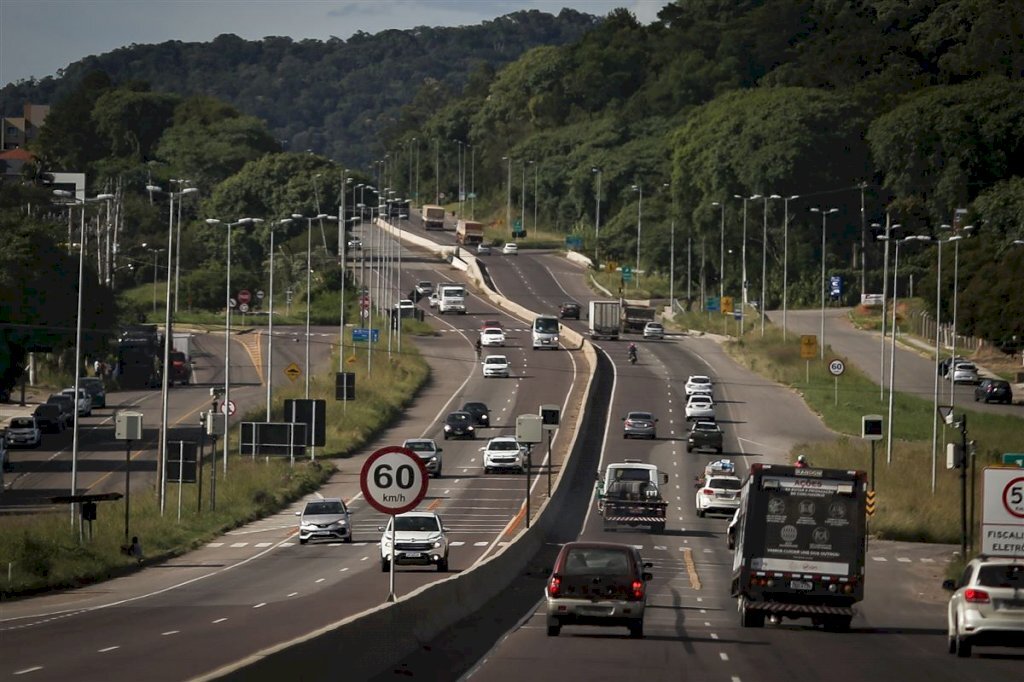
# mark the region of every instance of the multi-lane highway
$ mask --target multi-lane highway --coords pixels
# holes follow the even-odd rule
[[[712,375],[728,455],[742,469],[754,461],[781,461],[795,445],[834,437],[794,394],[734,364],[711,339],[673,335],[666,340],[640,343],[640,362],[626,363],[625,342],[601,342],[602,364],[612,375],[607,419],[591,459],[600,464],[629,457],[652,462],[669,474],[670,517],[664,534],[600,530],[589,485],[572,491],[581,514],[567,518],[560,535],[634,543],[654,566],[644,640],[630,640],[625,630],[566,627],[559,638],[545,636],[541,597],[544,551],[535,565],[471,621],[456,626],[397,666],[398,672],[424,679],[453,679],[463,674],[480,680],[648,679],[735,680],[1012,679],[1020,657],[997,655],[956,662],[945,654],[943,595],[938,589],[949,548],[876,542],[870,549],[867,598],[850,634],[824,633],[800,621],[762,629],[741,629],[727,585],[732,554],[724,543],[725,516],[696,518],[693,482],[712,455],[685,453],[684,384],[690,373]],[[580,352],[531,352],[526,324],[474,296],[468,315],[433,318],[437,335],[415,340],[431,367],[431,381],[397,423],[361,454],[339,461],[340,471],[322,493],[351,500],[356,543],[298,546],[292,509],[237,530],[187,556],[93,588],[4,605],[0,620],[3,674],[35,679],[97,678],[130,669],[149,679],[183,679],[196,676],[383,603],[388,588],[376,544],[383,519],[359,498],[357,476],[362,459],[376,446],[416,436],[436,437],[444,448],[445,477],[431,482],[426,506],[438,512],[452,531],[451,573],[456,575],[511,539],[520,527],[523,477],[482,474],[478,441],[442,441],[438,424],[445,414],[469,399],[490,404],[494,425],[487,435],[513,432],[515,414],[534,413],[539,403],[576,404],[587,372]],[[485,257],[488,273],[501,295],[535,312],[554,312],[563,299],[592,299],[581,269],[556,255],[522,253],[517,257]],[[500,318],[511,336],[512,379],[482,379],[472,345],[481,318]],[[619,418],[631,409],[648,409],[660,417],[655,441],[623,440]],[[401,292],[420,279],[459,279],[459,273],[408,251]],[[444,576],[429,569],[402,568],[396,578],[399,595]],[[256,379],[237,398],[258,405],[263,395]],[[217,382],[217,343],[212,343],[206,381]],[[195,421],[185,405],[173,413],[185,423]],[[280,353],[295,353],[291,344],[275,344],[275,365]],[[209,396],[197,395],[194,410],[205,409]]]

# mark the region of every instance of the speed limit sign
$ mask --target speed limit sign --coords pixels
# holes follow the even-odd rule
[[[360,479],[360,487],[366,501],[383,514],[400,514],[414,509],[425,497],[428,486],[428,474],[422,461],[412,450],[399,446],[388,446],[377,450],[368,457],[361,470]]]
[[[836,359],[829,362],[829,370],[832,375],[837,377],[843,374],[845,370],[845,365],[842,360]]]
[[[1024,472],[1019,468],[1007,468],[985,467],[983,475],[982,537],[981,548],[983,553],[993,556],[1019,556],[1024,554]]]

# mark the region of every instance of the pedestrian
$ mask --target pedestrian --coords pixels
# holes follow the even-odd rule
[[[136,559],[137,563],[141,566],[143,562],[143,553],[138,536],[133,536],[129,550],[129,555]]]
[[[93,363],[94,367],[94,376],[99,377],[102,375],[103,363],[98,357]]]

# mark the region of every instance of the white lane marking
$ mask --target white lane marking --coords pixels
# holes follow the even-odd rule
[[[28,668],[13,672],[13,675],[22,675],[41,670],[44,668],[41,666],[36,666]]]
[[[367,556],[365,556],[360,559],[361,561],[365,561],[369,559],[369,557]]]
[[[718,640],[718,635],[715,633],[710,633],[710,638],[714,640]]]
[[[106,653],[120,648],[120,646],[118,645],[108,647],[104,648],[98,650],[98,653]]]
[[[873,557],[871,558],[875,561],[881,562],[885,562],[888,560],[884,557]]]
[[[225,543],[221,542],[210,542],[212,543],[207,543],[206,547],[212,548],[216,548],[224,546]]]
[[[729,659],[728,655],[724,652],[720,652],[720,657],[722,661],[728,661]]]
[[[731,676],[731,678],[730,682],[741,682],[741,678],[738,676]]]
[[[163,636],[167,636],[175,634],[177,634],[181,631],[177,630],[170,630],[172,631],[167,631],[160,634]]]
[[[264,602],[262,603],[260,603],[253,606],[254,609],[256,609],[264,607],[267,604]]]
[[[474,546],[477,547],[484,547],[488,546],[489,542],[487,541],[476,541],[478,542],[474,542]]]
[[[325,578],[320,578],[315,581],[315,583],[319,584],[325,581]]]
[[[240,548],[245,547],[250,543],[246,542],[235,542],[230,545],[231,548]]]
[[[909,558],[903,557],[898,557],[895,561],[902,563],[910,563],[913,561]]]
[[[345,572],[349,570],[349,567],[344,567],[340,569],[339,572]]]
[[[227,620],[229,619],[225,617],[226,618],[220,618],[212,621],[213,624],[218,624]]]
[[[259,542],[261,543],[256,543],[254,546],[257,548],[264,548],[272,545],[274,543],[266,542]]]
[[[928,563],[934,563],[934,559],[930,558],[921,558],[921,562]]]
[[[287,595],[288,598],[293,597],[298,595],[300,593],[296,592],[292,592]]]
[[[711,626],[711,623],[707,621],[705,621],[704,624],[704,626],[709,627]]]
[[[454,542],[450,542],[450,546],[461,546],[465,545],[465,541],[452,541]]]

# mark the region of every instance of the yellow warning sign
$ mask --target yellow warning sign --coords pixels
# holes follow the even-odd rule
[[[292,362],[283,370],[285,375],[293,382],[297,380],[302,374],[302,370],[296,363]]]
[[[734,313],[734,306],[733,297],[729,296],[723,296],[720,300],[721,312],[724,314],[730,314]]]
[[[814,359],[818,354],[818,341],[816,335],[801,335],[800,340],[800,355],[802,359]]]
[[[866,513],[868,517],[873,516],[876,508],[876,494],[874,490],[868,490],[866,497]]]

